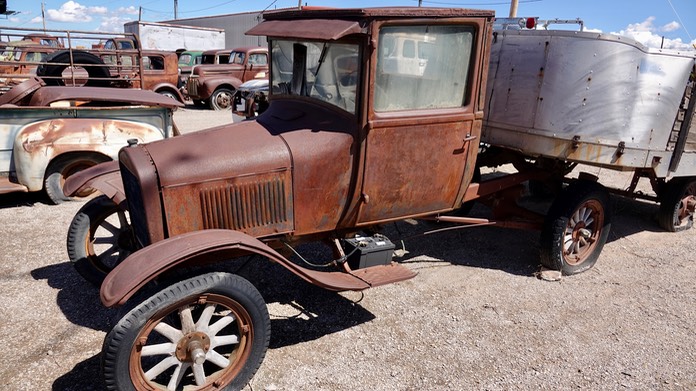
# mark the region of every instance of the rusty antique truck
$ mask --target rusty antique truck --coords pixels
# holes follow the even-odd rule
[[[270,322],[265,303],[255,287],[238,275],[217,271],[180,278],[183,270],[201,270],[200,265],[233,265],[238,257],[253,255],[281,264],[305,281],[333,291],[361,290],[414,277],[414,271],[390,261],[393,248],[379,237],[370,239],[370,259],[357,256],[369,245],[354,237],[354,233],[391,221],[452,211],[462,204],[474,173],[482,120],[492,12],[457,9],[386,8],[273,12],[248,33],[269,37],[273,99],[270,108],[256,120],[214,128],[166,140],[123,148],[118,160],[137,250],[116,266],[101,284],[101,299],[107,307],[123,305],[139,291],[153,294],[133,307],[106,336],[103,353],[103,371],[107,389],[180,389],[190,385],[197,388],[240,389],[250,380],[262,361],[269,342]],[[334,261],[335,267],[318,269],[289,258],[286,249],[302,242],[319,240],[334,244],[335,253],[342,253],[351,242],[353,247]],[[429,43],[420,47],[429,64],[421,74],[382,61],[405,36]],[[177,274],[174,284],[150,292],[151,283]]]
[[[249,80],[267,77],[268,67],[268,49],[264,47],[241,47],[230,51],[227,63],[212,64],[204,63],[193,67],[186,85],[186,91],[190,99],[198,106],[208,105],[212,110],[225,110],[231,108],[234,94],[241,84]]]
[[[104,339],[102,365],[106,388],[115,390],[242,389],[262,363],[269,342],[270,322],[267,308],[257,288],[237,273],[265,259],[277,263],[305,281],[331,291],[362,290],[415,277],[413,270],[391,261],[395,245],[378,231],[382,224],[412,218],[429,219],[449,224],[432,231],[478,225],[542,229],[540,248],[542,265],[566,274],[582,273],[595,263],[610,230],[609,192],[588,175],[561,180],[573,163],[570,155],[525,154],[522,147],[496,139],[508,127],[495,124],[501,118],[484,113],[484,106],[501,103],[513,88],[498,90],[495,102],[487,90],[490,63],[495,72],[504,72],[510,62],[489,61],[492,47],[512,41],[511,60],[515,60],[513,40],[494,33],[492,11],[427,8],[375,8],[283,11],[269,13],[248,34],[268,37],[270,60],[269,108],[255,120],[217,127],[171,139],[125,147],[120,152],[118,165],[98,166],[69,177],[64,190],[70,195],[86,187],[101,189],[116,183],[109,196],[114,202],[107,208],[86,204],[80,222],[91,221],[88,235],[72,241],[84,254],[81,265],[98,273],[102,303],[108,307],[123,306],[123,315]],[[115,212],[131,216],[126,228],[112,238],[114,247],[125,250],[112,264],[94,250],[92,234],[101,218]],[[557,196],[544,216],[517,206],[524,182],[545,183],[570,182]],[[673,226],[693,221],[693,193],[664,199]],[[328,244],[328,260],[305,259],[299,244],[318,241]],[[478,167],[513,163],[518,172],[481,180]],[[463,216],[473,199],[490,205],[495,221]],[[678,98],[673,115],[688,123],[693,113],[677,110]],[[480,144],[484,122],[488,123],[486,138],[501,145]],[[571,138],[566,144],[582,149],[586,140]],[[653,179],[668,189],[667,175]]]

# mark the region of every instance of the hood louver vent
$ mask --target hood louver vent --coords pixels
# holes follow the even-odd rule
[[[237,184],[229,184],[205,189],[200,192],[200,198],[204,229],[228,229],[244,231],[256,227],[282,225],[288,221],[288,208],[284,181],[278,177],[265,181],[260,181]]]

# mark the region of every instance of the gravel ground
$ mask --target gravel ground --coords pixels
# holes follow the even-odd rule
[[[596,266],[588,272],[551,283],[534,278],[538,268],[538,233],[487,227],[454,231],[404,240],[408,253],[400,262],[420,274],[414,279],[357,293],[330,293],[307,284],[277,266],[262,263],[252,276],[265,282],[260,288],[272,318],[271,346],[261,367],[246,390],[444,390],[579,389],[696,390],[696,280],[695,230],[676,234],[664,233],[655,222],[656,205],[612,197],[614,216],[611,235]],[[0,368],[0,390],[100,390],[99,363],[102,340],[112,324],[115,311],[102,308],[97,290],[82,280],[69,263],[65,248],[66,227],[83,202],[49,206],[41,195],[0,195],[0,236],[3,240],[0,261],[0,340],[5,352]],[[229,114],[187,108],[176,113],[176,121],[184,132],[231,121]],[[402,222],[384,228],[389,238],[407,237],[434,227],[434,223]],[[627,176],[605,170],[598,172],[602,182],[619,188],[628,186]],[[476,205],[472,214],[486,216],[486,209]]]

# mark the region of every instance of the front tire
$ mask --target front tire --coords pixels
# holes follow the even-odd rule
[[[263,298],[253,285],[241,277],[226,273],[210,273],[194,277],[171,285],[138,305],[124,316],[107,335],[104,342],[102,356],[102,367],[107,390],[214,389],[238,390],[244,387],[254,375],[263,360],[270,338],[270,319]]]
[[[232,107],[234,93],[232,90],[225,88],[220,88],[213,92],[210,98],[210,108],[214,110],[226,110]]]
[[[159,94],[163,96],[167,97],[174,100],[178,102],[180,102],[180,100],[178,96],[174,92],[167,90],[161,90],[163,91],[158,91]]]
[[[75,215],[69,227],[67,239],[67,252],[77,271],[83,278],[98,288],[108,273],[129,255],[136,250],[132,229],[127,211],[123,210],[108,197],[101,195],[87,202]]]
[[[561,271],[563,275],[573,275],[584,271],[594,266],[608,237],[611,225],[608,191],[601,185],[593,181],[579,180],[568,186],[553,202],[547,214],[540,240],[540,253],[542,265],[549,269]]]

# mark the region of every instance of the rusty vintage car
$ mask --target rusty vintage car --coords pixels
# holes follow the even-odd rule
[[[268,49],[264,47],[243,47],[232,50],[229,54],[228,63],[212,64],[205,63],[193,67],[191,74],[187,81],[186,91],[191,100],[198,106],[208,105],[212,110],[222,110],[231,109],[234,92],[246,81],[261,77],[267,77],[268,68]]]
[[[101,301],[108,307],[123,305],[139,291],[147,291],[151,284],[175,273],[177,281],[140,301],[108,332],[103,349],[103,370],[107,389],[178,389],[186,386],[240,389],[251,379],[262,361],[269,342],[270,320],[259,290],[238,275],[215,271],[201,274],[200,266],[255,254],[284,266],[303,280],[333,291],[359,290],[412,278],[416,273],[390,260],[393,248],[382,238],[361,242],[353,234],[390,221],[435,215],[458,209],[470,194],[482,121],[492,12],[458,9],[386,8],[378,9],[312,10],[270,13],[249,34],[268,36],[271,55],[271,106],[257,120],[209,129],[175,138],[124,148],[119,155],[120,172],[137,250],[110,271],[101,286]],[[397,38],[414,34],[429,38],[431,56],[423,75],[414,75],[397,67],[385,68],[383,60]],[[338,257],[323,268],[301,265],[282,254],[299,243],[320,240],[332,243]],[[65,185],[77,191],[84,176]],[[367,247],[372,248],[369,260],[359,257]],[[193,272],[186,278],[180,278],[186,269]]]

